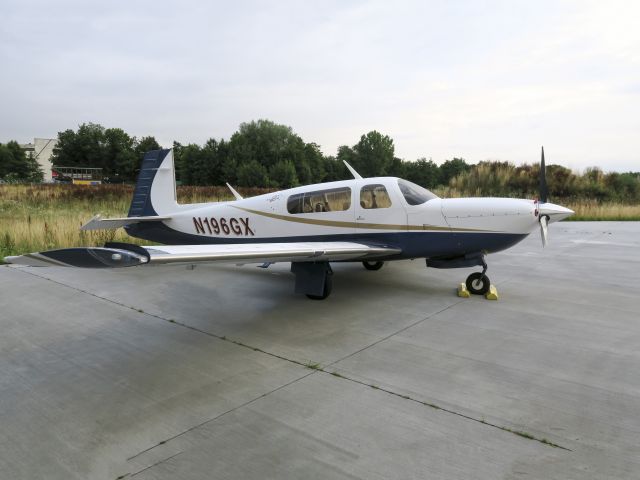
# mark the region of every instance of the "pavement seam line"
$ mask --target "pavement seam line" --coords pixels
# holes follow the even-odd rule
[[[197,428],[258,400],[309,376],[317,371],[342,378],[351,382],[379,390],[391,395],[420,404],[485,425],[528,439],[533,440],[548,446],[569,451],[573,450],[549,441],[545,438],[538,438],[526,432],[512,429],[508,427],[495,424],[424,401],[418,400],[402,394],[342,375],[336,372],[329,372],[318,364],[306,363],[285,357],[214,333],[205,331],[187,324],[155,314],[147,312],[125,304],[63,283],[31,272],[24,271],[28,274],[60,285],[142,314],[195,331],[199,333],[249,349],[313,370],[309,373],[280,386],[271,391],[261,395],[190,428],[146,449],[127,459],[128,461]],[[327,366],[331,366],[352,356],[374,346],[435,316],[465,301],[465,299],[461,299],[417,321],[342,358],[328,364]]]
[[[56,280],[27,271],[20,269],[20,271],[36,277],[82,293],[84,293],[99,299],[144,315],[159,319],[167,323],[173,324],[220,340],[225,341],[250,350],[268,355],[299,366],[313,370],[268,392],[262,394],[242,404],[237,406],[201,423],[191,427],[142,451],[131,457],[127,458],[128,461],[156,447],[164,444],[188,432],[225,415],[250,404],[277,391],[311,375],[321,368],[317,365],[311,365],[260,349],[226,337],[202,330],[187,324],[172,319],[168,319],[159,315],[147,312],[125,304],[70,285],[65,284]]]
[[[185,451],[181,451],[177,453],[159,461],[154,463],[153,464],[146,467],[131,474],[126,474],[132,477],[133,477],[151,468],[166,462],[174,458],[183,453]],[[121,478],[125,478],[123,477],[118,477]]]
[[[347,355],[328,364],[327,366],[332,366],[353,356],[360,353],[385,341],[433,317],[463,302],[466,299],[459,299],[459,300],[437,311],[430,314],[425,317],[386,336],[358,350]]]
[[[316,368],[320,372],[377,390],[379,390],[388,394],[438,410],[454,415],[488,426],[493,427],[506,432],[511,433],[530,440],[533,440],[546,445],[572,452],[573,450],[558,444],[551,442],[545,438],[538,438],[524,431],[514,429],[489,422],[483,419],[479,419],[429,402],[413,398],[408,395],[401,394],[392,390],[349,377],[336,371],[332,372],[320,368]]]
[[[159,446],[164,445],[173,440],[183,435],[220,418],[239,409],[249,405],[267,396],[291,385],[315,373],[315,371],[311,371],[300,377],[294,379],[274,389],[260,395],[215,416],[172,436],[148,448],[143,450],[125,460],[129,461]]]

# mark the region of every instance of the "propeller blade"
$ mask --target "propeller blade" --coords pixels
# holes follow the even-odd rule
[[[546,170],[544,152],[544,147],[542,147],[541,154],[541,159],[539,177],[539,201],[542,203],[546,203],[548,199],[548,191],[546,179]]]
[[[549,217],[545,215],[541,215],[539,219],[541,230],[540,229],[543,248],[544,246],[545,248],[548,242],[548,223]]]

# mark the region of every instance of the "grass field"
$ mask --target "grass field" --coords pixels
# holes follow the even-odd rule
[[[640,221],[640,205],[628,205],[613,203],[601,203],[586,201],[581,202],[568,202],[565,204],[558,202],[563,205],[574,210],[575,214],[567,219],[567,221]]]
[[[40,185],[36,186],[14,185],[0,185],[0,260],[5,256],[13,255],[42,250],[75,246],[100,246],[109,241],[121,241],[144,245],[145,241],[129,237],[123,229],[81,232],[80,226],[85,223],[94,215],[99,213],[106,217],[121,217],[127,215],[134,187],[127,185],[103,185],[99,187],[91,187],[75,185]],[[178,187],[178,200],[182,203],[194,203],[233,199],[227,187]],[[268,191],[257,189],[240,190],[246,196],[256,195]]]
[[[99,213],[106,217],[126,216],[134,187],[126,185],[103,185],[99,187],[92,187],[73,185],[0,185],[0,260],[6,256],[47,249],[86,245],[99,246],[108,241],[124,241],[141,245],[146,242],[127,236],[123,229],[83,232],[78,228],[95,214]],[[600,204],[593,202],[568,202],[556,201],[574,210],[577,214],[569,220],[640,220],[640,205]],[[178,187],[178,199],[180,203],[194,203],[233,199],[226,187]],[[264,189],[245,189],[240,192],[246,196],[257,195],[269,191]]]

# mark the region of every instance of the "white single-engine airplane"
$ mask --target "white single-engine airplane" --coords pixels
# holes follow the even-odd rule
[[[291,271],[295,276],[295,292],[304,294],[313,299],[324,299],[330,295],[332,286],[330,262],[359,261],[369,270],[379,270],[385,261],[424,258],[427,266],[437,268],[482,267],[482,271],[470,274],[466,281],[467,289],[474,294],[485,294],[491,287],[484,255],[509,248],[523,239],[535,229],[540,228],[544,247],[547,240],[547,225],[570,216],[574,211],[547,202],[544,155],[542,150],[539,200],[500,198],[468,198],[442,199],[416,184],[394,177],[362,178],[350,165],[346,164],[355,179],[299,187],[245,199],[229,186],[236,199],[232,201],[195,204],[177,204],[173,155],[172,150],[155,150],[145,154],[127,218],[102,219],[98,214],[83,226],[84,230],[124,228],[130,236],[167,244],[147,247],[111,242],[102,247],[67,248],[5,258],[10,263],[37,266],[68,266],[96,268],[178,263],[194,264],[198,262],[259,263],[265,267],[274,262],[291,262]]]

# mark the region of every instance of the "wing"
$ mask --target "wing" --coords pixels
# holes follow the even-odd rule
[[[290,243],[263,243],[241,244],[157,246],[142,247],[124,243],[109,243],[102,247],[91,247],[71,248],[26,254],[21,256],[5,257],[5,261],[9,263],[33,266],[68,266],[90,268],[113,268],[133,266],[145,264],[159,264],[211,262],[235,263],[318,262],[357,260],[391,256],[402,252],[399,248],[350,242],[292,242]]]

